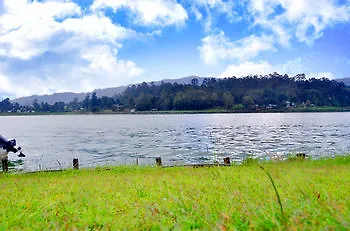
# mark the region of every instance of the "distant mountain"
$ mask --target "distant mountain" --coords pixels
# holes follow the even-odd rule
[[[43,95],[35,95],[26,97],[22,97],[11,100],[13,103],[17,103],[21,105],[31,105],[36,98],[39,102],[37,103],[46,102],[49,104],[53,104],[60,101],[68,103],[74,100],[74,98],[78,98],[79,101],[81,101],[85,98],[87,94],[91,94],[96,91],[96,95],[99,97],[105,96],[110,97],[114,96],[115,94],[119,94],[123,92],[127,87],[134,84],[131,84],[127,86],[111,87],[113,88],[96,89],[92,92],[74,93],[70,92],[60,93],[56,93],[48,95],[47,94]],[[198,79],[198,85],[202,84],[204,77],[192,76],[176,79],[166,79],[159,81],[153,81],[154,85],[160,85],[162,82],[167,83],[189,84],[190,84],[193,78]],[[139,85],[139,83],[134,85]]]
[[[85,97],[87,93],[76,93],[66,92],[64,93],[55,93],[50,95],[44,94],[46,95],[34,95],[26,97],[22,97],[11,100],[12,103],[17,103],[21,105],[31,105],[35,99],[37,99],[39,103],[44,102],[46,102],[50,104],[54,104],[56,102],[62,101],[66,103],[69,102],[70,102],[75,98],[77,97],[79,100],[80,101],[85,98]]]
[[[171,83],[171,84],[175,83],[180,84],[191,84],[192,79],[194,79],[194,78],[198,80],[198,84],[201,85],[203,82],[205,78],[214,78],[212,77],[201,77],[192,75],[192,76],[185,77],[177,79],[165,79],[160,81],[154,82],[156,85],[160,85],[162,82],[167,83]]]
[[[40,104],[42,102],[46,102],[51,105],[55,103],[60,101],[63,102],[68,103],[72,101],[76,98],[78,98],[78,101],[81,101],[86,97],[87,93],[91,95],[94,91],[98,97],[105,96],[111,97],[116,94],[122,93],[127,87],[125,86],[121,86],[119,87],[108,88],[102,89],[96,89],[92,92],[73,93],[71,92],[60,93],[56,93],[48,95],[47,94],[43,95],[35,95],[26,97],[22,97],[11,100],[13,103],[17,103],[21,105],[31,105],[36,98]]]
[[[345,85],[350,86],[350,76],[349,78],[335,79],[336,81],[340,82],[344,82]]]

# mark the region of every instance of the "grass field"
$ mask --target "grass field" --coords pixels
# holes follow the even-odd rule
[[[267,174],[255,163],[226,167],[197,168],[181,167],[167,168],[153,167],[118,167],[74,170],[60,172],[23,174],[0,174],[0,230],[166,230],[170,229],[181,230],[197,229],[204,230],[264,230],[268,229],[283,230],[350,230],[350,156],[314,161],[294,161],[261,163],[271,176],[281,199],[282,212],[273,186]]]

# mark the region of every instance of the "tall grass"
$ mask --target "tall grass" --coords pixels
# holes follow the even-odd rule
[[[280,197],[280,202],[283,206],[283,219],[276,194],[270,180],[257,164],[226,167],[198,168],[178,167],[171,168],[149,167],[123,167],[87,169],[75,171],[71,170],[49,173],[19,174],[0,174],[0,230],[166,230],[170,229],[181,230],[197,229],[202,230],[265,230],[269,229],[282,230],[348,230],[350,226],[350,203],[348,197],[350,193],[350,156],[324,160],[293,161],[272,163],[262,163],[263,168],[270,174]]]
[[[276,187],[275,183],[272,178],[269,172],[261,165],[258,166],[267,174],[267,175],[270,180],[272,185],[277,197],[279,205],[280,205],[280,207],[282,218],[284,215],[284,213],[282,203],[280,197],[280,196]]]

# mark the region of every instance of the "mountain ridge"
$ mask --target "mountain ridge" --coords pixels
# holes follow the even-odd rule
[[[76,98],[78,98],[78,101],[82,101],[85,98],[87,94],[91,94],[95,92],[98,97],[106,96],[108,97],[112,97],[117,94],[121,94],[128,87],[134,85],[139,85],[143,83],[138,83],[134,84],[124,85],[122,86],[96,89],[90,92],[83,92],[79,93],[69,92],[56,93],[52,94],[36,95],[29,96],[16,98],[10,101],[22,105],[31,105],[36,98],[40,104],[41,102],[45,103],[52,104],[59,101],[67,103],[72,102]],[[165,79],[158,81],[151,81],[146,83],[152,84],[159,85],[163,82],[164,83],[190,84],[193,78],[198,79],[198,85],[202,84],[203,80],[206,78],[216,78],[214,77],[201,77],[192,75],[190,76],[184,77],[176,79]],[[334,79],[339,82],[344,82],[345,85],[350,86],[350,77],[348,78]]]
[[[95,92],[98,97],[106,96],[109,97],[113,97],[114,95],[122,93],[128,87],[134,85],[139,85],[143,83],[135,83],[137,84],[132,84],[115,87],[103,88],[96,89],[90,92],[80,92],[82,93],[66,92],[49,94],[28,96],[16,98],[11,100],[11,102],[20,104],[21,105],[31,105],[35,99],[40,103],[44,103],[53,104],[60,101],[66,103],[72,102],[76,98],[78,98],[78,101],[82,101],[86,96],[87,94],[91,94]],[[171,84],[175,83],[182,84],[190,84],[193,78],[198,78],[198,84],[201,84],[205,78],[213,78],[211,77],[201,77],[192,75],[190,76],[184,77],[176,79],[165,79],[158,81],[153,81],[147,82],[148,84],[152,83],[159,86],[162,82],[167,83],[171,83]]]

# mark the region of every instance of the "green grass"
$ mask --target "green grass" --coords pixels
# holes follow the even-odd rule
[[[0,230],[139,230],[166,230],[170,229],[181,230],[197,229],[204,230],[316,230],[350,230],[350,156],[321,160],[304,160],[260,163],[271,176],[281,199],[282,213],[274,188],[267,174],[253,161],[240,166],[203,168],[175,167],[171,168],[143,167],[120,167],[72,170],[60,172],[23,174],[0,174]]]

